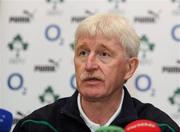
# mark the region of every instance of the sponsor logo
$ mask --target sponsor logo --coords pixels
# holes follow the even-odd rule
[[[178,63],[176,64],[180,64],[180,60],[175,61]]]
[[[152,60],[148,59],[147,54],[153,51],[154,51],[155,45],[154,43],[150,42],[147,36],[146,35],[142,35],[142,37],[140,39],[141,44],[140,49],[140,64],[149,64],[152,62],[150,61]]]
[[[51,9],[47,11],[47,14],[50,15],[61,15],[62,13],[62,11],[58,9],[58,5],[62,4],[63,2],[64,4],[64,0],[46,0],[46,2],[52,5]]]
[[[13,39],[8,45],[9,50],[15,53],[15,58],[14,58],[9,61],[13,63],[24,62],[24,58],[23,60],[20,56],[20,52],[21,54],[22,52],[27,50],[28,46],[28,43],[26,42],[24,42],[23,37],[22,39],[21,35],[17,34]]]
[[[148,13],[146,16],[138,16],[134,17],[134,22],[137,23],[156,23],[159,18],[159,16],[160,12],[157,13],[151,10],[148,10],[147,14]]]
[[[171,65],[173,66],[163,66],[162,69],[162,73],[180,73],[180,66],[176,65]],[[178,60],[175,62],[178,64],[180,64],[180,61]]]
[[[13,118],[13,125],[17,124],[17,122],[29,114],[24,114],[20,111],[18,111],[16,112],[16,116],[17,117]]]
[[[47,40],[53,42],[60,41],[59,44],[62,45],[64,44],[64,40],[61,36],[61,29],[58,25],[54,24],[51,24],[50,26],[49,24],[45,30],[45,36]]]
[[[179,113],[180,111],[180,87],[178,87],[174,92],[172,96],[168,98],[169,102],[173,105],[175,105],[179,108],[177,109]]]
[[[180,0],[170,0],[175,4],[177,4],[177,7],[174,11],[173,9],[173,14],[176,15],[180,15]]]
[[[54,93],[54,91],[52,87],[50,86],[48,86],[44,91],[44,93],[39,96],[39,99],[41,103],[48,103],[48,104],[53,102],[57,100],[58,98],[59,100],[59,95]]]
[[[140,74],[142,75],[137,76],[135,80],[135,84],[136,88],[140,91],[146,91],[150,89],[151,87],[152,82],[150,77],[149,76],[145,74]]]
[[[138,91],[142,92],[146,92],[151,90],[151,96],[154,96],[155,94],[155,89],[152,88],[152,80],[150,76],[146,74],[142,74],[138,75],[135,79],[135,86]]]
[[[19,73],[13,73],[11,74],[10,74],[7,80],[7,84],[10,89],[14,91],[17,91],[22,89],[23,92],[21,93],[26,94],[27,91],[25,87],[24,86],[24,80],[23,76]]]
[[[119,4],[121,3],[125,3],[127,1],[125,0],[109,0],[107,1],[114,4],[113,9],[111,9],[112,12],[116,12],[123,13],[124,11],[120,9]]]
[[[89,16],[94,14],[96,14],[88,10],[87,10],[83,13],[86,15],[78,16],[72,16],[71,18],[71,22],[74,23],[79,23],[80,22]]]
[[[168,99],[169,103],[177,110],[175,112],[171,113],[171,117],[175,120],[180,120],[180,87],[177,87],[176,89]]]
[[[74,52],[75,44],[74,42],[73,42],[71,44],[70,42],[70,47]]]
[[[76,83],[76,79],[75,74],[73,74],[70,79],[70,85],[73,90],[77,88]]]
[[[52,59],[50,59],[48,60],[49,64],[43,65],[37,65],[34,67],[34,71],[37,72],[56,72],[59,67],[59,62],[56,61]]]
[[[10,16],[9,19],[9,23],[25,23],[26,24],[31,22],[34,17],[36,10],[35,10],[32,12],[31,12],[27,10],[23,10],[23,14],[18,16]]]
[[[172,38],[176,41],[180,42],[180,24],[176,25],[172,28],[171,33]]]

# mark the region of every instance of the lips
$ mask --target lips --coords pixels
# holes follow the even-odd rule
[[[86,78],[82,81],[103,81],[101,79],[94,77],[90,77],[92,78]]]
[[[90,86],[95,85],[99,85],[97,84],[102,83],[103,80],[102,80],[98,78],[92,77],[94,78],[87,78],[83,80],[84,83],[88,85],[92,85]]]

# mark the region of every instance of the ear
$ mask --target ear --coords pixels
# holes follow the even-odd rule
[[[137,57],[133,57],[127,60],[127,69],[124,79],[127,80],[132,77],[132,76],[135,72],[138,66],[139,62],[139,61]]]

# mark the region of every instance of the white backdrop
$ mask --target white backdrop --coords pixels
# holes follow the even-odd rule
[[[150,102],[167,113],[180,125],[180,36],[180,1],[176,0],[1,0],[0,3],[0,107],[8,110],[12,112],[14,117],[14,124],[19,120],[34,110],[38,108],[54,101],[59,98],[69,96],[73,93],[76,86],[74,78],[73,53],[73,42],[75,29],[79,22],[88,16],[100,12],[107,12],[114,11],[127,17],[133,25],[141,39],[141,50],[139,56],[141,63],[136,73],[132,79],[128,81],[127,86],[132,95],[144,102]]]

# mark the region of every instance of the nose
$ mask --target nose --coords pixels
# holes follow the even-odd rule
[[[91,55],[90,53],[86,61],[85,69],[88,71],[94,70],[98,68],[98,65],[96,61],[97,61],[96,58],[95,54],[91,53]]]

